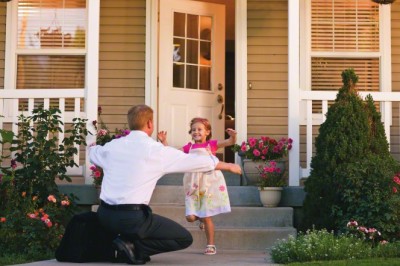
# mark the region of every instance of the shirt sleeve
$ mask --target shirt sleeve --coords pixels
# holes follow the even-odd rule
[[[89,158],[91,163],[97,165],[95,166],[103,167],[106,160],[107,154],[105,146],[97,145],[95,146],[89,147]]]
[[[219,162],[218,158],[212,155],[187,154],[181,151],[171,147],[167,147],[163,146],[162,157],[162,166],[164,174],[171,173],[198,172],[207,172],[215,169],[216,166]]]
[[[218,149],[218,144],[217,140],[209,140],[209,144],[211,149],[211,151],[213,155],[216,155],[216,153]]]
[[[184,153],[189,153],[190,148],[192,144],[192,143],[189,142],[189,143],[184,146],[183,147],[182,149]]]

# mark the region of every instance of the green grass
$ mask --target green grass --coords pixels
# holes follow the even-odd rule
[[[390,258],[386,259],[380,258],[374,258],[372,259],[352,260],[348,260],[326,261],[313,262],[297,263],[291,263],[286,265],[295,266],[315,265],[319,265],[344,266],[400,266],[400,259],[398,258]]]

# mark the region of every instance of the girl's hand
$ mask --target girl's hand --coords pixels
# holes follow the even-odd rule
[[[229,171],[233,173],[241,175],[242,171],[240,166],[236,164],[230,164],[231,166],[229,167]]]
[[[159,133],[158,131],[157,138],[162,144],[165,144],[167,139],[167,132],[165,131],[160,131]]]
[[[230,137],[234,137],[232,136],[236,137],[237,133],[238,132],[230,128],[228,128],[227,127],[226,132]]]

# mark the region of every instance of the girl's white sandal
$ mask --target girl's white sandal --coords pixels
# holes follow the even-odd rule
[[[216,253],[216,246],[214,245],[207,245],[205,250],[204,255],[215,255]]]

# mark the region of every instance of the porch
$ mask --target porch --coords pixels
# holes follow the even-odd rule
[[[93,133],[88,135],[86,141],[89,144],[95,141],[95,130],[91,122],[97,118],[97,106],[93,108],[93,103],[87,100],[85,89],[76,89],[70,90],[66,89],[52,90],[50,97],[49,90],[32,89],[20,90],[0,90],[0,111],[3,117],[0,117],[0,128],[11,130],[16,134],[18,130],[17,121],[17,117],[22,114],[29,116],[34,108],[43,105],[44,108],[55,107],[59,108],[61,112],[61,119],[65,125],[72,123],[72,119],[76,117],[88,119],[87,124],[88,130]],[[298,134],[291,134],[289,131],[289,135],[294,141],[293,149],[289,153],[289,186],[299,186],[301,180],[309,176],[311,160],[314,152],[313,147],[314,140],[318,133],[318,126],[324,122],[326,113],[328,109],[328,103],[336,98],[337,91],[306,91],[300,90],[298,101],[299,101],[298,117],[289,117],[289,130],[295,128]],[[400,92],[359,92],[360,96],[364,98],[370,93],[378,106],[379,106],[386,133],[391,150],[396,158],[399,151],[400,110],[399,106],[400,100]],[[73,177],[75,184],[92,184],[92,180],[90,168],[90,163],[87,159],[87,148],[82,146],[77,148],[81,151],[73,159],[80,167],[69,169],[68,174]],[[322,108],[313,109],[313,104],[317,104]],[[59,139],[63,139],[63,134],[61,134]],[[92,104],[92,108],[88,107]]]

